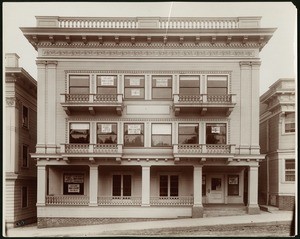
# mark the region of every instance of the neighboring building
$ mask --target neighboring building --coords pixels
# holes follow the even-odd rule
[[[38,140],[34,156],[37,160],[38,174],[38,186],[37,209],[39,227],[100,222],[107,218],[156,218],[203,217],[207,204],[246,204],[249,215],[259,213],[258,198],[258,172],[259,160],[265,158],[260,154],[259,139],[259,75],[260,69],[259,52],[270,39],[275,29],[260,27],[260,17],[219,18],[125,18],[37,17],[37,27],[21,29],[28,40],[38,52],[37,64],[38,72]]]
[[[4,98],[5,102],[5,109],[4,113],[5,123],[5,132],[3,141],[4,145],[4,170],[5,176],[4,201],[4,207],[5,223],[7,228],[19,226],[37,221],[36,202],[37,192],[36,163],[31,159],[30,154],[35,151],[35,146],[37,142],[37,84],[36,80],[18,64],[19,55],[13,53],[9,53],[4,56],[6,61],[5,68],[5,94]]]
[[[260,139],[261,153],[266,154],[266,158],[260,163],[259,178],[259,203],[263,205],[269,205],[277,207],[284,210],[292,210],[295,203],[296,183],[295,185],[296,174],[295,161],[296,157],[295,150],[296,145],[295,124],[295,79],[278,79],[269,89],[269,90],[260,97]]]

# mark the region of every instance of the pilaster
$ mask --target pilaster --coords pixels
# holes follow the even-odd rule
[[[46,135],[47,137],[46,130],[46,61],[38,60],[36,61],[37,67],[37,99],[38,97],[37,104],[37,138],[36,153],[46,153],[45,149],[46,143]]]
[[[89,202],[89,206],[98,206],[97,200],[98,198],[98,165],[90,165],[90,170],[89,191],[89,197],[90,195]]]
[[[248,214],[259,214],[260,212],[260,210],[258,204],[258,165],[256,166],[249,166],[248,173],[248,207],[247,205]]]
[[[37,165],[37,204],[35,205],[40,206],[45,206],[46,202],[46,197],[47,179],[47,175],[46,166],[44,165]]]
[[[57,61],[47,61],[47,66],[46,87],[46,92],[47,96],[46,107],[46,128],[47,134],[46,142],[47,148],[47,153],[56,153],[56,97],[56,73]]]
[[[198,218],[203,217],[203,213],[202,196],[202,170],[203,166],[201,165],[196,165],[198,166],[194,166],[193,177],[194,198],[194,202],[192,212],[192,217],[194,218]]]
[[[150,206],[150,166],[142,166],[142,206]]]

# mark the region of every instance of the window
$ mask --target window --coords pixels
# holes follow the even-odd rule
[[[198,136],[199,127],[198,124],[179,124],[179,139],[178,137],[179,144],[197,144],[199,143]]]
[[[203,175],[202,178],[202,196],[205,196],[206,194],[206,175]]]
[[[228,196],[234,196],[239,195],[239,176],[237,175],[228,175]]]
[[[214,124],[206,124],[206,144],[226,144],[226,124],[216,124],[212,123]]]
[[[160,196],[178,196],[178,187],[179,183],[178,177],[179,179],[178,175],[160,175]]]
[[[125,76],[125,98],[128,99],[144,99],[145,95],[144,84],[145,86],[145,77],[143,76]]]
[[[154,147],[164,147],[171,146],[172,142],[171,135],[171,131],[172,129],[171,124],[152,124],[152,136],[151,145]]]
[[[200,95],[200,80],[199,76],[180,76],[179,87],[179,94]]]
[[[113,175],[113,186],[112,190],[113,196],[131,196],[131,175]]]
[[[66,195],[84,195],[84,174],[82,173],[66,173],[65,172],[64,177],[63,194]]]
[[[117,76],[110,76],[107,75],[103,76],[97,76],[97,94],[117,94]]]
[[[295,181],[295,159],[286,159],[285,162],[285,181]]]
[[[23,145],[22,150],[22,167],[28,167],[29,151],[29,146],[27,145]]]
[[[89,79],[89,75],[70,75],[69,78],[69,94],[89,94],[89,83],[90,85]]]
[[[87,123],[71,123],[70,126],[70,143],[76,143],[89,144],[90,141],[89,136],[89,124]]]
[[[21,204],[22,208],[24,208],[28,207],[28,188],[24,186],[24,187],[21,188],[21,198],[22,196],[21,200]]]
[[[152,79],[152,98],[155,99],[171,99],[172,97],[172,77],[170,76],[153,76]]]
[[[23,105],[22,108],[22,126],[25,128],[29,128],[29,111],[28,107],[27,107]]]
[[[98,123],[97,126],[97,144],[117,144],[117,125],[116,123],[112,124],[102,123]]]
[[[295,113],[293,112],[286,112],[285,115],[285,121],[284,119],[285,125],[285,133],[288,133],[295,132]]]
[[[131,147],[143,147],[144,145],[144,135],[143,137],[144,131],[144,125],[142,124],[126,124],[128,123],[124,124],[124,146]]]
[[[221,191],[222,189],[222,182],[221,178],[211,178],[211,190],[214,191]]]
[[[207,79],[207,94],[213,94],[211,95],[220,94],[225,95],[228,93],[227,90],[227,76],[216,75],[214,76],[208,76]]]

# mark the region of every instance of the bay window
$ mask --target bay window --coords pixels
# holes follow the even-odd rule
[[[178,140],[179,144],[198,144],[199,142],[199,135],[198,137],[199,125],[197,124],[179,124],[179,133]]]
[[[171,99],[172,97],[172,77],[170,76],[152,76],[152,99]]]
[[[207,123],[206,126],[206,144],[226,144],[226,124],[222,123]]]
[[[115,123],[112,124],[108,123],[98,123],[97,126],[97,144],[117,144],[117,124]]]
[[[124,126],[124,146],[129,147],[143,147],[144,145],[144,124],[133,124],[125,123]]]

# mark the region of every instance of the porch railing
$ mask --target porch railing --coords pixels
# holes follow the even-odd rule
[[[110,103],[121,104],[123,99],[123,95],[121,94],[61,94],[61,103],[106,103]]]
[[[100,196],[102,197],[98,197],[98,205],[117,205],[122,206],[131,205],[129,206],[136,205],[141,205],[141,197],[129,196]]]
[[[48,195],[50,196],[46,196],[46,204],[49,205],[88,205],[89,203],[89,198],[88,196],[80,195]]]
[[[118,144],[79,144],[73,143],[75,144],[62,144],[61,147],[61,153],[67,153],[82,154],[86,153],[105,154],[121,154],[122,152],[122,145]]]
[[[188,205],[186,206],[193,205],[193,197],[191,196],[187,196],[169,197],[161,197],[157,196],[159,197],[151,197],[150,200],[150,205],[157,206],[183,206]]]
[[[236,103],[236,95],[234,94],[217,95],[207,94],[199,94],[195,95],[183,94],[175,94],[174,97],[174,103],[177,104],[185,103],[187,104],[191,103],[191,104],[195,103],[204,104],[217,104],[215,103],[221,104]]]
[[[231,154],[235,153],[235,145],[219,144],[177,144],[179,145],[174,145],[173,152],[175,154],[198,154],[202,153],[213,154]]]

